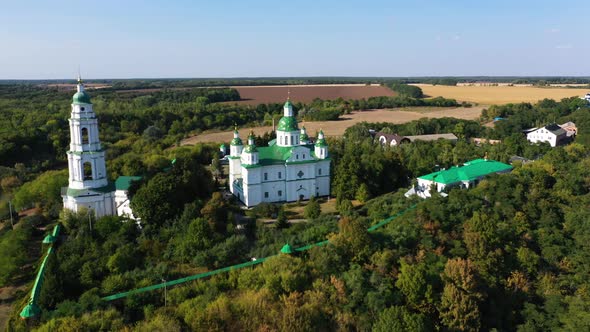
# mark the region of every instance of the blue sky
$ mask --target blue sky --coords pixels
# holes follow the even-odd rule
[[[590,76],[590,0],[535,1],[523,0],[469,1],[465,0],[347,1],[133,1],[60,1],[18,1],[0,0],[0,79],[37,79],[70,78],[76,76],[79,64],[83,76],[90,78],[220,77],[301,76],[354,76],[563,75]]]

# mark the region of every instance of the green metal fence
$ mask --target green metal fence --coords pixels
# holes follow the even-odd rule
[[[127,297],[127,296],[160,289],[191,281],[200,279],[235,270],[260,264],[268,259],[277,255],[270,256],[226,267],[206,272],[186,277],[156,284],[149,286],[115,294],[101,298],[106,301],[111,301]],[[383,220],[367,229],[368,232],[372,232],[388,224],[398,217],[410,210],[414,209],[417,205],[413,205],[408,208],[388,218]],[[301,252],[309,250],[314,247],[324,246],[328,244],[329,240],[323,240],[325,241],[318,242],[294,249],[297,252]]]
[[[22,319],[26,319],[34,317],[39,315],[41,311],[37,303],[41,290],[44,278],[44,271],[47,263],[48,257],[52,254],[54,250],[53,245],[56,241],[60,231],[60,226],[59,224],[54,227],[52,234],[47,236],[43,241],[44,244],[49,244],[49,247],[40,267],[35,280],[28,303],[21,311],[20,316]]]

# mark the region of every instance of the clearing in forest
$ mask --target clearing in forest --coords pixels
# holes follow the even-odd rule
[[[310,136],[314,136],[321,128],[326,136],[341,136],[347,128],[361,122],[386,122],[400,124],[423,118],[433,118],[452,117],[461,119],[472,120],[478,119],[484,107],[482,104],[478,106],[469,108],[447,108],[423,107],[402,108],[390,110],[385,109],[358,111],[343,115],[340,120],[332,121],[319,121],[299,123],[299,126],[305,125],[307,131]],[[188,138],[182,141],[181,145],[191,145],[197,143],[211,142],[220,143],[224,142],[228,143],[233,136],[233,131],[225,131],[221,132],[210,132],[197,135]],[[262,135],[266,132],[273,131],[271,126],[253,127],[252,129],[256,135]],[[240,134],[243,140],[248,134],[250,128],[242,128]]]

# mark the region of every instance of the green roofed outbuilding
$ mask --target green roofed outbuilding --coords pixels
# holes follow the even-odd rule
[[[481,179],[491,174],[498,174],[510,172],[514,167],[501,162],[485,159],[476,159],[465,163],[461,166],[452,167],[418,177],[416,186],[406,193],[407,197],[416,194],[424,198],[430,197],[432,188],[435,188],[437,192],[442,193],[453,187],[465,188],[469,188],[478,184]]]

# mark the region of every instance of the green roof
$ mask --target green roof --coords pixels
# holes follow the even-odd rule
[[[287,160],[291,157],[293,148],[304,147],[310,150],[309,152],[311,157],[316,159],[301,161],[303,160],[289,162],[289,164],[302,163],[310,163],[318,161],[313,153],[313,145],[309,144],[305,145],[299,145],[286,147],[282,147],[277,145],[275,140],[269,142],[270,146],[266,147],[255,147],[259,154],[259,162],[254,165],[242,165],[243,167],[250,168],[258,167],[267,165],[280,164],[285,164]],[[247,146],[245,150],[247,150],[249,146]]]
[[[289,116],[291,117],[284,116],[279,121],[277,130],[282,131],[299,131],[298,126],[295,117]]]
[[[57,238],[52,235],[48,235],[43,239],[42,243],[45,244],[50,244],[55,242]]]
[[[131,187],[132,182],[141,180],[143,178],[140,176],[119,176],[115,182],[115,186],[116,190],[127,190]]]
[[[20,314],[20,317],[23,319],[32,318],[37,316],[41,313],[41,309],[33,302],[28,303],[23,309]]]
[[[292,104],[289,99],[285,102],[284,107],[292,107]]]
[[[258,148],[254,145],[247,145],[244,150],[244,152],[249,153],[258,152]]]
[[[85,91],[80,91],[80,92],[75,93],[72,100],[73,104],[91,104],[90,97]]]
[[[327,145],[327,144],[325,140],[325,139],[321,138],[323,139],[319,139],[315,142],[315,146],[322,147],[328,146]]]
[[[291,254],[293,253],[293,249],[292,248],[289,244],[285,244],[280,251],[281,253],[286,254]]]
[[[62,187],[61,194],[66,195],[72,197],[77,197],[90,195],[94,193],[104,193],[113,192],[117,189],[114,182],[107,182],[109,183],[105,186],[97,188],[74,189],[67,187]]]
[[[243,144],[242,140],[238,137],[234,138],[233,138],[230,144],[235,146],[238,145],[243,145]]]
[[[444,184],[450,184],[465,181],[472,181],[489,174],[507,171],[512,169],[512,166],[493,160],[477,159],[465,163],[464,166],[458,167],[453,167],[449,169],[431,173],[423,176],[417,178]]]

